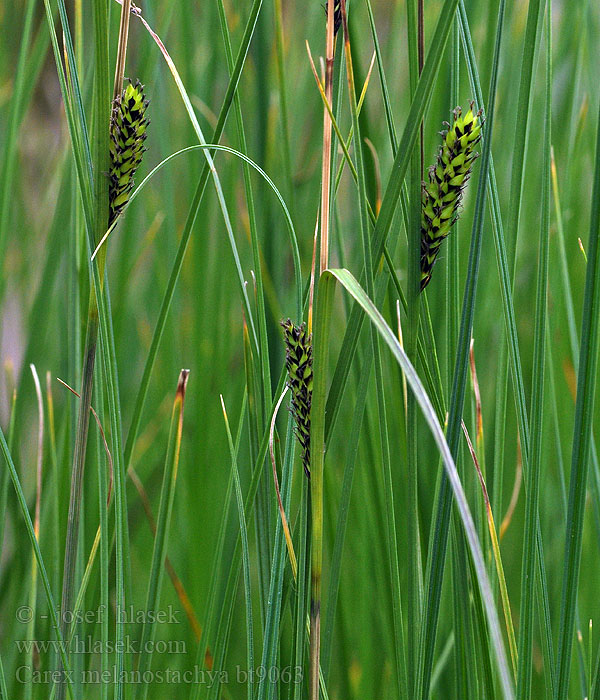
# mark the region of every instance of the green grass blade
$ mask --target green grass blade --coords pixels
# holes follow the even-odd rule
[[[389,92],[385,73],[380,45],[378,38],[372,9],[371,0],[366,0],[366,4],[369,18],[369,22],[374,45],[381,87],[382,97],[385,113],[387,127],[393,155],[395,156],[397,151],[397,139],[392,108],[391,106]]]
[[[238,537],[232,557],[224,592],[222,596],[221,610],[218,617],[217,636],[213,650],[213,670],[220,672],[223,668],[227,647],[227,643],[230,631],[233,602],[239,579],[241,556],[241,543]],[[269,438],[269,429],[267,428],[264,433],[252,473],[251,481],[246,494],[245,503],[245,515],[247,524],[251,525],[251,516],[254,510],[256,494],[263,469],[264,462],[267,455]],[[275,391],[275,396],[280,396],[285,384],[287,374],[284,367]],[[200,683],[191,688],[191,699],[196,700],[200,697],[200,693],[208,689]],[[275,408],[275,402],[272,407],[267,425],[269,425]],[[207,640],[211,641],[207,633]]]
[[[186,153],[197,150],[221,151],[233,155],[243,161],[244,164],[253,168],[265,181],[276,197],[283,211],[289,236],[294,268],[297,293],[297,300],[301,305],[302,293],[302,284],[300,262],[297,235],[288,207],[281,193],[267,173],[253,160],[242,152],[233,148],[223,145],[209,143],[190,146],[179,150],[169,155],[153,168],[150,172],[132,193],[128,205],[136,198],[156,173],[172,160]]]
[[[321,588],[323,545],[323,478],[325,451],[325,423],[329,336],[333,294],[334,288],[326,274],[321,274],[318,286],[313,331],[313,388],[311,408],[310,449],[311,458],[310,469],[311,523],[311,541],[310,638],[309,699],[318,700],[319,696],[320,642],[321,607]]]
[[[124,452],[124,462],[127,468],[130,462],[141,419],[142,412],[154,364],[179,276],[210,172],[208,162],[203,168],[190,208],[164,295],[134,406],[133,414]],[[239,48],[233,72],[232,72],[216,126],[211,141],[218,142],[222,134],[227,116],[235,95],[262,4],[262,0],[254,0]]]
[[[322,649],[322,665],[327,678],[331,661],[333,630],[339,590],[340,576],[346,530],[349,512],[350,500],[359,443],[360,432],[363,421],[367,394],[372,368],[372,355],[368,353],[361,368],[361,374],[360,383],[355,396],[356,406],[347,439],[348,449],[339,503],[335,540],[329,565],[329,581],[325,622],[323,630]]]
[[[563,587],[557,659],[557,673],[554,697],[558,700],[567,697],[569,684],[575,611],[581,554],[584,509],[591,441],[598,354],[598,340],[600,321],[598,310],[600,302],[600,252],[598,244],[600,233],[600,118],[599,114],[591,213],[590,220],[590,234],[587,250],[587,264],[582,326],[572,458],[563,577]]]
[[[419,133],[419,125],[424,114],[442,58],[445,45],[451,29],[454,13],[459,0],[446,0],[439,17],[431,42],[431,47],[418,83],[392,169],[382,200],[382,204],[372,238],[373,264],[378,265],[383,252],[383,248],[392,224],[413,148]],[[364,316],[359,306],[355,305],[352,311],[329,392],[327,404],[325,437],[327,442],[338,414],[342,396],[356,347]]]
[[[26,5],[24,22],[17,65],[14,72],[14,84],[10,107],[10,112],[5,133],[5,140],[1,166],[3,175],[0,196],[0,260],[4,260],[6,243],[10,218],[11,200],[11,195],[13,188],[16,163],[18,127],[22,118],[22,108],[24,103],[28,77],[27,72],[28,51],[31,38],[35,4],[35,0],[29,0]]]
[[[538,524],[539,490],[542,458],[543,414],[545,366],[545,343],[547,316],[547,302],[550,212],[551,127],[551,96],[552,82],[551,59],[551,17],[549,8],[546,20],[546,79],[543,178],[542,184],[541,213],[535,323],[531,410],[531,441],[527,474],[526,503],[526,520],[523,547],[521,601],[519,620],[519,664],[517,682],[517,698],[529,698],[531,693],[532,647],[534,620],[534,594],[536,559],[536,539]]]
[[[218,590],[218,576],[213,576],[207,599],[204,631],[197,648],[196,659],[196,666],[203,668],[209,668],[212,662],[212,655],[208,645],[212,637],[213,611],[216,604],[215,600]],[[219,564],[222,560],[231,501],[234,485],[233,470],[228,480],[223,511],[216,540],[214,557],[212,563],[212,570],[217,572]],[[235,450],[236,460],[239,451],[242,429],[247,416],[248,404],[248,393],[245,391],[235,444]],[[197,697],[193,687],[190,697]],[[199,691],[200,685],[195,689]]]
[[[409,696],[418,697],[418,670],[419,656],[418,631],[422,622],[423,610],[423,579],[421,537],[419,524],[418,455],[418,406],[414,394],[409,391],[407,396],[406,417],[407,446],[406,451],[407,511],[407,531],[408,547],[415,554],[408,558],[408,587],[407,626],[408,633],[407,666]],[[419,124],[419,135],[413,144],[407,184],[409,193],[407,229],[407,299],[406,348],[407,356],[414,365],[417,360],[417,345],[421,304],[420,284],[421,272],[420,264],[423,166],[423,119]],[[414,98],[422,64],[423,37],[420,24],[424,7],[422,0],[408,0],[407,5],[407,34],[410,95]],[[367,287],[367,295],[371,294]]]
[[[240,532],[242,551],[242,561],[246,607],[247,655],[247,669],[254,669],[254,654],[252,600],[250,565],[250,559],[246,521],[244,511],[244,505],[237,463],[236,452],[222,395],[221,400],[232,463],[232,472],[240,525]],[[248,700],[252,700],[254,689],[254,674],[251,674],[247,684]]]
[[[469,670],[475,665],[475,655],[471,651],[474,645],[472,627],[470,623],[469,586],[467,571],[466,545],[455,520],[452,527],[453,579],[455,583],[453,590],[453,605],[454,609],[456,676],[458,694],[470,696],[476,694],[473,686],[477,679]],[[451,391],[453,366],[460,323],[460,276],[459,255],[461,226],[460,220],[455,223],[453,234],[449,237],[446,272],[446,364],[447,396]],[[460,23],[457,15],[454,25],[451,48],[450,99],[449,109],[454,109],[460,102]],[[433,688],[435,667],[432,671],[431,687]],[[460,459],[457,465],[460,470]],[[491,582],[494,587],[495,578]]]
[[[294,643],[295,644],[294,665],[296,669],[304,669],[304,657],[305,641],[307,641],[307,628],[305,622],[308,617],[306,610],[307,606],[307,597],[308,583],[307,579],[309,555],[308,546],[310,541],[309,536],[309,510],[308,505],[309,485],[308,480],[304,479],[302,485],[302,490],[300,506],[300,516],[298,526],[300,532],[298,548],[298,576],[296,584],[296,597]],[[303,684],[297,681],[290,690],[287,697],[291,700],[300,700],[303,696]],[[327,676],[323,676],[323,688]]]
[[[391,463],[381,355],[378,336],[372,331],[371,338],[375,372],[375,388],[377,399],[377,408],[376,419],[379,429],[386,509],[387,540],[390,572],[392,584],[392,609],[395,646],[394,650],[396,674],[397,692],[402,696],[405,651],[401,601],[401,591]],[[363,260],[367,283],[367,294],[373,297],[374,290],[373,265],[364,161],[351,50],[346,14],[345,4],[342,0],[342,21],[344,32],[346,67],[357,167],[361,238],[363,246]],[[417,557],[411,557],[410,561],[417,567]],[[413,524],[418,528],[418,521]]]
[[[49,579],[36,535],[16,469],[5,438],[4,433],[0,427],[0,447],[15,490],[20,511],[24,520],[28,538],[33,549],[35,558],[44,590],[48,608],[49,617],[57,639],[60,657],[65,670],[69,672],[69,667],[65,644],[61,634],[57,607],[54,600]],[[68,672],[65,677],[68,695],[72,700],[74,698],[71,678]]]
[[[9,700],[8,690],[7,689],[5,677],[3,663],[0,657],[0,697],[4,700]]]
[[[138,669],[142,679],[150,667],[152,654],[150,649],[156,633],[156,626],[151,612],[159,610],[163,575],[168,542],[172,509],[174,500],[182,437],[185,394],[190,370],[181,370],[172,411],[170,431],[164,469],[157,523],[146,603],[146,614],[143,625],[140,646],[140,655]],[[137,687],[137,694],[146,699],[150,684],[144,682]]]
[[[392,351],[394,357],[402,369],[416,397],[442,458],[460,515],[473,561],[482,597],[503,691],[504,698],[513,698],[512,682],[496,609],[480,545],[462,486],[448,445],[431,403],[417,374],[396,337],[372,302],[366,295],[354,277],[346,270],[333,270],[325,273],[321,283],[321,288],[326,284],[333,287],[332,280],[337,279],[366,312],[380,335]]]
[[[271,398],[271,380],[268,359],[269,355],[262,270],[259,248],[255,206],[248,164],[244,163],[243,169],[245,193],[248,211],[253,260],[256,282],[256,299],[258,319],[258,337],[260,349],[260,360],[263,403],[263,410],[266,414]],[[234,61],[224,4],[221,0],[218,5],[219,17],[226,53],[228,68],[230,75],[234,68]],[[234,99],[234,105],[240,150],[245,153],[248,149],[244,127],[243,115],[239,96],[236,92]],[[301,282],[298,280],[298,288],[301,289]]]
[[[99,429],[97,430],[96,453],[98,469],[98,485],[100,532],[100,605],[105,606],[103,610],[108,610],[109,602],[110,571],[109,566],[109,537],[108,512],[108,469],[105,463],[105,452]],[[102,644],[100,667],[103,673],[109,672],[110,664],[110,659],[107,652],[109,636],[109,621],[108,616],[104,615],[101,624],[100,636]],[[102,397],[102,385],[100,379],[100,372],[98,371],[95,378],[96,397]],[[100,700],[108,700],[108,684],[103,684],[100,690]],[[99,419],[102,425],[103,412],[100,407]],[[102,407],[102,402],[98,400],[98,405]],[[75,610],[79,607],[76,600]]]
[[[62,57],[49,0],[44,0],[47,20],[61,91],[63,98],[69,133],[71,138],[72,148],[82,200],[83,209],[85,216],[86,226],[91,232],[93,219],[92,208],[92,185],[93,181],[89,153],[89,143],[87,147],[82,144],[81,130],[82,126],[76,121],[67,84],[67,80],[63,66]],[[76,73],[74,66],[70,66],[71,72]]]
[[[281,518],[278,518],[275,530],[275,539],[271,565],[268,602],[264,627],[263,649],[261,661],[261,666],[266,669],[276,667],[276,657],[279,640],[284,567],[286,558],[285,538],[282,525]],[[290,411],[287,424],[281,483],[281,498],[284,509],[289,516],[292,475],[294,463],[294,420]],[[277,687],[277,678],[274,682],[266,673],[259,681],[257,696],[258,700],[271,699]]]
[[[473,323],[475,299],[481,250],[488,167],[490,160],[495,98],[505,5],[503,0],[499,9],[492,76],[490,83],[490,98],[489,111],[483,143],[482,162],[478,185],[467,276],[465,287],[460,330],[458,342],[448,420],[447,437],[451,452],[454,456],[458,455],[461,426],[468,371],[468,359]],[[420,661],[419,659],[422,698],[428,698],[428,688],[432,668],[446,549],[451,507],[451,497],[448,481],[443,473],[437,500],[437,510],[432,540],[430,545],[428,566],[429,578],[426,607],[422,631]]]
[[[532,0],[529,4],[523,51],[518,102],[516,112],[516,120],[511,178],[509,206],[509,212],[507,220],[507,229],[510,233],[508,261],[513,271],[513,279],[516,260],[519,221],[522,203],[523,186],[527,148],[527,137],[531,108],[534,69],[537,58],[542,21],[545,5],[545,0]]]
[[[491,155],[488,188],[494,240],[501,291],[502,304],[508,341],[508,353],[512,376],[524,467],[526,474],[528,469],[530,442],[530,431],[525,396],[524,382],[512,293],[512,285],[503,230],[498,191]],[[543,632],[544,654],[551,668],[554,668],[552,637],[548,599],[548,587],[546,579],[542,541],[538,515],[536,540],[538,571],[539,599],[543,604],[542,626]],[[472,88],[478,100],[482,99],[481,90],[464,3],[459,6],[461,24]],[[498,441],[502,439],[506,417],[507,380],[503,379],[507,370],[505,346],[502,345],[500,357],[500,371],[498,379],[499,388],[497,397],[498,425],[501,431],[498,435]],[[495,464],[503,468],[500,461],[503,455],[502,446],[499,450],[500,458]],[[498,485],[501,481],[502,475],[498,475]],[[525,74],[531,75],[530,70],[525,70]],[[552,670],[548,677],[553,678]]]

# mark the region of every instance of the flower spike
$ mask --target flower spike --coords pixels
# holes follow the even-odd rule
[[[304,322],[299,326],[294,325],[290,320],[280,322],[283,328],[286,348],[286,366],[288,373],[288,385],[292,394],[291,409],[296,425],[296,434],[302,448],[302,461],[306,475],[310,478],[310,416],[312,397],[313,379],[312,356],[312,336],[308,333]]]
[[[432,270],[442,244],[457,219],[464,189],[470,177],[473,164],[478,155],[473,149],[481,137],[481,110],[474,112],[472,102],[469,111],[463,116],[460,107],[453,109],[453,125],[444,122],[448,129],[441,132],[443,140],[435,162],[429,169],[429,182],[423,184],[421,231],[421,291],[426,287],[431,278]]]
[[[109,215],[109,227],[111,226],[128,202],[134,183],[133,177],[142,160],[142,155],[145,150],[144,143],[147,135],[146,131],[149,121],[145,116],[148,102],[145,98],[143,86],[138,79],[134,84],[129,80],[122,93],[114,100],[110,128]]]

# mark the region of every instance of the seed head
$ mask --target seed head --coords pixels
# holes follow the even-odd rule
[[[286,348],[286,366],[288,373],[288,385],[292,393],[291,409],[296,425],[296,435],[302,448],[302,461],[306,475],[310,478],[310,416],[312,397],[313,380],[312,357],[312,337],[307,331],[304,322],[299,326],[295,325],[288,319],[281,322],[284,332],[284,337]]]
[[[432,269],[437,257],[441,244],[448,234],[457,219],[464,189],[470,177],[473,163],[478,155],[473,149],[481,137],[481,110],[475,113],[472,102],[469,110],[463,117],[460,106],[453,110],[453,124],[444,123],[449,127],[441,133],[443,141],[435,162],[429,169],[429,183],[423,183],[421,234],[421,291],[425,288],[431,279]]]
[[[129,80],[121,95],[114,99],[110,127],[109,214],[109,227],[113,223],[127,203],[134,183],[133,177],[136,170],[141,163],[146,135],[146,130],[149,122],[145,115],[148,104],[143,91],[144,86],[137,80],[134,84]]]

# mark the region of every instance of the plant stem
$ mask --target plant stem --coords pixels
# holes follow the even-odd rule
[[[98,343],[99,325],[97,291],[92,287],[89,303],[81,389],[72,470],[64,564],[60,623],[62,636],[67,641],[70,637],[69,613],[72,606],[75,584],[75,574],[81,513],[81,501],[89,427],[89,418],[93,388],[94,367]],[[108,178],[97,174],[107,172],[109,159],[108,136],[110,112],[110,95],[107,82],[108,72],[108,21],[106,4],[99,0],[94,3],[94,26],[96,57],[95,62],[95,141],[96,147],[95,158],[97,175],[94,182],[94,215],[95,243],[100,241],[108,224]],[[121,93],[125,61],[131,0],[123,0],[114,89],[115,96]],[[98,256],[98,267],[102,294],[107,249],[102,248]],[[60,683],[58,691],[58,700],[63,700],[67,684]]]
[[[323,129],[322,178],[321,197],[321,234],[320,257],[320,273],[327,269],[329,262],[329,231],[331,159],[332,129],[331,119],[328,110],[324,106]],[[334,54],[334,1],[330,0],[327,4],[326,53],[325,92],[328,105],[332,102]]]

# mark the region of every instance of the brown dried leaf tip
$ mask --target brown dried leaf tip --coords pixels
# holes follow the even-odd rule
[[[302,448],[302,461],[306,475],[310,478],[310,415],[312,398],[313,380],[312,353],[312,335],[308,333],[304,323],[296,326],[288,319],[281,322],[284,332],[284,337],[286,349],[286,366],[288,373],[288,386],[292,393],[291,409],[296,425],[296,435]]]

